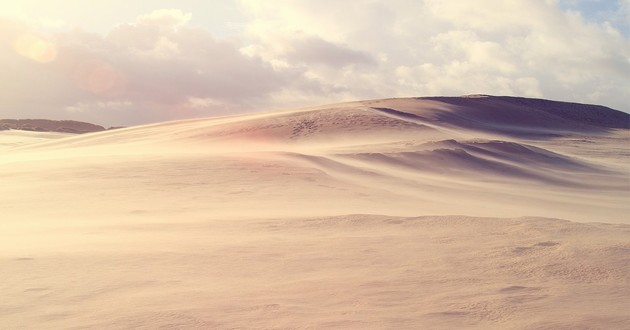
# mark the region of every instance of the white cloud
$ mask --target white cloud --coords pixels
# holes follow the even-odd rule
[[[207,31],[185,25],[172,29],[172,25],[185,20],[169,11],[150,14],[151,24],[125,24],[115,27],[105,36],[83,32],[77,30],[46,37],[22,37],[31,35],[28,27],[16,22],[0,21],[5,40],[27,40],[17,43],[27,45],[14,50],[12,41],[0,45],[0,59],[6,75],[14,82],[0,92],[0,101],[3,107],[1,117],[36,117],[93,120],[105,125],[124,125],[194,116],[206,116],[233,111],[249,110],[263,103],[271,92],[280,90],[289,84],[308,90],[317,91],[317,84],[301,82],[306,79],[302,72],[291,69],[283,70],[273,67],[256,56],[246,56],[239,51],[240,44],[217,40]],[[54,61],[48,60],[46,49],[53,46],[57,52]],[[211,99],[216,101],[201,108],[199,101]],[[145,22],[150,18],[142,17],[140,21]]]
[[[138,16],[137,23],[140,24],[155,25],[165,27],[170,27],[183,25],[187,23],[192,18],[192,13],[185,13],[178,9],[161,9],[152,11],[150,14]]]
[[[338,2],[334,5],[326,1],[283,1],[278,7],[252,0],[242,0],[242,4],[252,17],[249,32],[255,41],[250,47],[258,49],[285,49],[295,43],[290,36],[302,34],[364,54],[371,54],[374,66],[355,66],[342,70],[330,70],[309,64],[309,72],[318,77],[320,82],[334,86],[340,92],[330,97],[338,99],[367,97],[482,93],[532,96],[586,102],[594,102],[628,110],[625,95],[630,95],[630,46],[628,38],[613,25],[605,21],[599,23],[586,20],[578,11],[564,11],[555,0],[541,1],[514,0],[510,1],[481,0],[477,1],[407,0]],[[272,62],[281,58],[285,67],[299,67],[307,56],[296,58],[286,57],[282,51],[268,52],[262,59]],[[622,12],[627,4],[625,0],[618,7]]]

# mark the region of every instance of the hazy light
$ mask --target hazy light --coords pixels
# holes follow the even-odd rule
[[[118,70],[108,63],[100,60],[90,60],[78,64],[75,68],[73,77],[78,86],[95,94],[103,96],[114,96],[119,95],[123,92],[126,85],[126,79],[123,73]]]
[[[30,33],[22,34],[15,40],[14,47],[15,51],[19,54],[30,59],[38,62],[45,63],[55,60],[57,53],[56,45]]]

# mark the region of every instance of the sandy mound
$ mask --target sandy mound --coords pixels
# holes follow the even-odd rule
[[[169,122],[55,139],[40,132],[0,131],[0,201],[4,238],[0,242],[0,270],[5,274],[0,305],[0,328],[72,328],[91,329],[166,328],[440,328],[519,329],[630,328],[628,315],[630,251],[630,177],[628,115],[605,107],[519,98],[480,96],[474,97],[373,100],[296,110]]]

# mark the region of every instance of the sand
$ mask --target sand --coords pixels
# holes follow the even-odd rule
[[[0,131],[0,145],[0,211],[2,215],[0,328],[6,329],[234,329],[347,329],[622,329],[630,327],[630,199],[629,132],[618,112],[594,107],[527,99],[482,97],[474,98],[373,100],[287,111],[163,123],[69,137],[39,133]]]
[[[1,151],[40,142],[45,142],[56,139],[74,136],[74,134],[54,132],[38,132],[18,130],[0,130],[0,151]]]

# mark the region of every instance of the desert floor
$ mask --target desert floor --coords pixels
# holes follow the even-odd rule
[[[434,100],[400,99],[365,101],[325,107],[156,124],[76,136],[64,134],[15,131],[0,131],[0,279],[0,329],[389,329],[630,329],[630,171],[628,130],[597,124],[582,125],[561,116],[550,116],[506,99],[463,100],[464,105]],[[511,116],[487,116],[492,107],[512,109]]]

